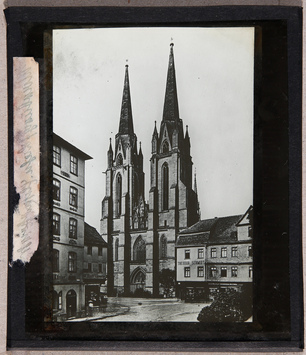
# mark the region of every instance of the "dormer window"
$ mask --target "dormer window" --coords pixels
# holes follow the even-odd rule
[[[168,153],[169,151],[169,145],[168,141],[164,141],[162,147],[162,153]]]

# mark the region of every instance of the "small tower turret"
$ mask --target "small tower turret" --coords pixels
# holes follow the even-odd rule
[[[107,153],[108,159],[108,168],[109,170],[112,166],[113,160],[113,153],[111,139],[110,137],[110,142],[109,149]]]

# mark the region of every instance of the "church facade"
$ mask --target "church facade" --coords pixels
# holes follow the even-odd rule
[[[109,295],[134,293],[140,290],[148,292],[156,297],[160,295],[161,287],[159,280],[159,273],[164,269],[175,270],[176,259],[175,250],[176,240],[178,233],[197,222],[200,217],[198,199],[196,189],[196,181],[192,187],[192,158],[190,154],[190,141],[187,125],[185,131],[182,120],[179,115],[173,48],[171,43],[170,50],[163,115],[159,129],[154,125],[151,143],[149,200],[145,202],[145,194],[142,147],[137,145],[137,136],[134,131],[129,80],[128,66],[126,65],[121,112],[118,132],[115,137],[114,145],[111,141],[107,154],[108,162],[106,173],[106,193],[102,203],[101,226],[101,233],[103,238],[108,241],[108,249],[107,282]]]

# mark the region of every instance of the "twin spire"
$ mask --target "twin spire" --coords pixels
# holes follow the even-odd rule
[[[173,49],[174,44],[172,42],[170,45],[170,50],[168,70],[165,97],[163,115],[163,120],[170,121],[175,121],[179,119],[179,114],[176,81],[174,60]],[[134,133],[132,113],[129,80],[128,65],[126,65],[125,74],[123,94],[119,127],[118,134],[128,134],[133,135]]]
[[[133,120],[132,116],[131,99],[129,81],[128,65],[126,65],[123,93],[121,111],[119,127],[119,129],[118,133],[121,134],[127,134],[134,135]]]
[[[170,45],[170,50],[168,70],[165,96],[163,116],[163,120],[170,121],[175,121],[179,119],[179,115],[178,102],[176,82],[175,69],[174,61],[173,48],[174,44],[172,42]]]

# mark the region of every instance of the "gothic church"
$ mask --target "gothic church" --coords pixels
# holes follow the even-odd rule
[[[101,231],[102,237],[108,241],[108,295],[121,294],[129,295],[139,288],[148,291],[156,297],[160,295],[159,272],[163,269],[170,269],[175,270],[175,242],[179,232],[199,221],[199,206],[195,183],[192,189],[192,159],[190,153],[190,140],[187,126],[184,134],[183,122],[179,115],[173,48],[171,43],[163,115],[159,131],[154,127],[151,144],[149,202],[144,201],[144,184],[143,157],[141,146],[137,148],[137,137],[134,131],[129,82],[128,66],[126,65],[121,113],[118,132],[115,137],[114,151],[111,142],[107,153],[108,163],[106,174],[106,194],[102,202]]]

